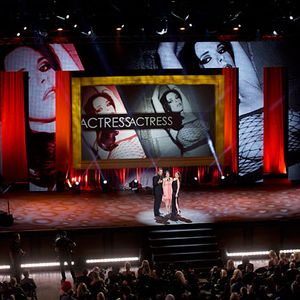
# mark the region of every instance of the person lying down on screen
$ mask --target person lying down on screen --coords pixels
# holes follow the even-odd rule
[[[84,132],[84,139],[88,144],[93,155],[95,155],[97,159],[126,159],[145,158],[146,156],[136,133],[135,130],[120,130],[112,129],[110,130],[99,130],[87,132]],[[111,86],[95,86],[89,88],[89,90],[84,94],[89,96],[84,106],[84,110],[87,115],[108,114],[127,114],[126,110],[120,98],[116,88]]]
[[[189,156],[210,155],[209,150],[207,145],[208,129],[206,122],[198,118],[195,113],[192,112],[192,108],[189,101],[178,86],[174,85],[157,85],[153,93],[152,104],[156,113],[180,113],[181,121],[180,128],[175,129],[171,128],[166,129],[167,132],[172,142],[169,146],[174,145],[179,148],[182,156]]]

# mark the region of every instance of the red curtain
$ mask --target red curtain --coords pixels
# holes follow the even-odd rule
[[[224,164],[223,162],[224,167],[229,167],[232,172],[238,173],[238,164],[237,141],[237,114],[238,108],[237,104],[238,90],[237,86],[238,74],[238,69],[234,68],[225,68],[222,70],[224,78]]]
[[[70,73],[65,71],[57,71],[56,74],[56,167],[57,171],[65,172],[71,169],[72,162],[71,143],[71,105],[70,82]]]
[[[286,94],[287,90],[286,81],[287,80],[286,73],[286,69],[282,67],[269,67],[264,69],[264,173],[269,174],[281,174],[286,173],[286,167],[284,157],[284,148],[285,108]]]
[[[1,111],[2,133],[2,174],[5,181],[16,181],[27,180],[28,174],[26,148],[25,119],[24,92],[24,73],[20,72],[0,72],[0,93]]]

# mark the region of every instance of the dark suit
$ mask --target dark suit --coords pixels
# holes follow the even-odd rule
[[[154,216],[158,216],[160,215],[160,211],[159,210],[161,205],[163,192],[162,185],[162,183],[158,183],[158,182],[161,178],[162,181],[162,176],[159,176],[158,174],[153,177],[153,185],[154,203]]]

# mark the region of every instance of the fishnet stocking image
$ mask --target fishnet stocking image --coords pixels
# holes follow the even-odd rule
[[[239,120],[239,175],[242,176],[248,175],[252,173],[255,173],[261,169],[263,164],[263,114],[262,110],[260,110],[240,117]]]
[[[300,112],[294,110],[290,108],[289,110],[288,117],[288,165],[290,166],[296,163],[300,163]]]

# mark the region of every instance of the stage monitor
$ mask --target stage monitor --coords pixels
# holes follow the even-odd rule
[[[223,150],[223,75],[217,75],[160,75],[154,76],[88,77],[72,79],[72,110],[73,160],[74,168],[94,167],[109,168],[164,166],[190,166],[209,165],[215,162],[215,154],[221,162]]]

